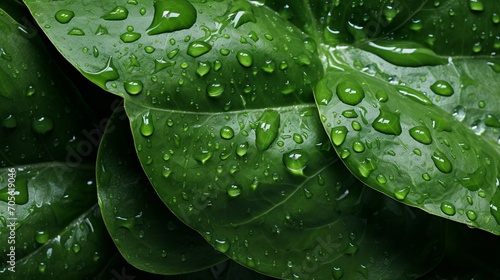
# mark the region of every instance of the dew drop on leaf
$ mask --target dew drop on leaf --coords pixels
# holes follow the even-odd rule
[[[372,124],[372,127],[376,130],[382,133],[390,135],[400,135],[402,132],[402,130],[400,122],[400,115],[392,112],[380,109],[378,117],[376,118]]]
[[[339,146],[343,144],[347,136],[348,131],[346,127],[344,126],[338,126],[331,129],[331,138],[335,146]]]
[[[236,153],[241,157],[247,154],[249,148],[249,144],[246,142],[244,143],[242,143],[238,145],[236,149]]]
[[[106,84],[106,83],[110,81],[117,80],[120,76],[116,68],[113,63],[112,58],[113,57],[110,57],[107,62],[106,66],[104,68],[97,72],[91,72],[83,71],[83,75],[96,84],[101,87],[107,89]]]
[[[187,50],[187,54],[195,58],[200,56],[208,52],[212,49],[212,46],[210,44],[203,41],[195,41],[190,43]]]
[[[166,179],[167,178],[171,175],[172,171],[169,167],[164,166],[163,170],[162,171],[162,177]]]
[[[2,126],[6,128],[12,129],[17,127],[18,121],[17,123],[17,118],[13,115],[9,114],[2,122]]]
[[[137,80],[133,81],[126,82],[124,83],[124,87],[127,93],[132,95],[136,95],[140,93],[143,89],[143,84],[141,81]]]
[[[35,94],[36,93],[36,89],[32,86],[30,84],[30,87],[29,85],[25,91],[25,93],[27,96],[31,96]]]
[[[342,115],[347,118],[357,118],[358,116],[358,114],[354,111],[356,110],[346,110],[342,112]]]
[[[280,115],[277,111],[273,110],[266,110],[259,119],[258,124],[256,130],[256,146],[259,151],[267,150],[271,144],[275,141],[277,137],[279,132],[280,122]]]
[[[358,104],[364,99],[365,95],[364,91],[359,84],[349,81],[341,81],[337,86],[336,91],[337,95],[342,102],[346,104],[351,105],[353,106]]]
[[[122,6],[117,6],[112,10],[107,13],[101,17],[102,19],[109,20],[123,20],[127,18],[129,13],[128,9]]]
[[[326,79],[323,79],[316,85],[315,92],[314,92],[317,103],[321,105],[325,105],[325,106],[329,104],[333,96],[333,92],[329,89],[328,83]]]
[[[64,10],[58,10],[60,11],[56,12],[55,17],[58,22],[62,24],[66,24],[70,22],[71,20],[75,15],[73,11],[62,9]]]
[[[294,175],[300,176],[304,176],[304,169],[306,168],[309,161],[309,155],[306,151],[301,149],[298,149],[284,154],[283,157],[283,162],[289,172]]]
[[[447,82],[442,80],[439,80],[430,86],[432,87],[430,87],[433,92],[439,95],[444,96],[450,96],[454,94],[454,90],[452,86]]]
[[[224,90],[224,86],[220,84],[216,83],[212,84],[209,84],[207,87],[206,91],[209,97],[216,98],[220,97],[223,94]]]
[[[491,214],[499,225],[500,225],[500,190],[496,190],[495,194],[493,196],[491,201],[490,202],[490,212]]]
[[[47,231],[37,231],[35,234],[35,241],[40,244],[45,244],[49,239],[49,235]]]
[[[419,91],[409,87],[403,86],[396,86],[396,88],[400,94],[401,94],[407,97],[424,105],[432,104],[432,101],[423,93]]]
[[[205,76],[206,75],[210,72],[211,68],[211,66],[210,62],[205,62],[199,61],[201,62],[198,62],[197,74],[201,77]]]
[[[361,153],[365,151],[365,146],[362,142],[358,141],[354,141],[352,147],[353,150],[358,153]]]
[[[148,113],[146,113],[142,115],[142,121],[140,127],[140,132],[144,137],[148,137],[152,135],[153,134],[155,129],[152,120],[152,116]]]
[[[344,270],[342,268],[338,267],[334,267],[332,270],[332,275],[334,280],[339,280],[343,277],[344,273]]]
[[[377,91],[376,96],[377,100],[380,102],[387,102],[389,98],[387,93],[384,91]]]
[[[406,198],[410,191],[410,188],[408,187],[404,187],[406,188],[399,189],[394,191],[394,194],[395,198],[402,201],[403,200]]]
[[[233,138],[234,136],[234,131],[231,127],[227,126],[223,126],[220,130],[220,136],[224,139],[228,140]]]
[[[432,158],[433,161],[435,165],[438,169],[439,170],[444,173],[450,173],[452,170],[452,164],[446,156],[446,155],[439,150],[436,150],[433,155]]]
[[[32,128],[35,133],[41,134],[45,134],[51,131],[54,127],[54,123],[52,119],[48,117],[38,117],[40,118],[35,118],[32,123]]]
[[[152,23],[147,30],[147,34],[153,35],[187,29],[193,26],[197,19],[197,12],[194,6],[187,0],[178,0],[174,1],[168,0],[158,0],[154,2],[154,14]]]
[[[471,210],[467,210],[466,212],[466,216],[467,216],[469,220],[474,221],[477,219],[477,215],[475,211]]]
[[[423,144],[428,145],[432,143],[432,138],[430,132],[428,128],[424,126],[418,126],[410,129],[409,132],[412,138],[419,142]]]
[[[230,5],[226,11],[222,16],[216,18],[217,21],[225,25],[232,25],[235,29],[246,23],[251,22],[257,22],[253,11],[252,4],[244,0],[234,0],[230,2]]]
[[[126,32],[120,35],[120,38],[122,42],[127,43],[131,43],[136,41],[140,39],[141,35],[140,33],[129,31]]]
[[[227,252],[228,251],[230,247],[230,243],[225,240],[221,239],[216,239],[214,244],[216,249],[223,253]]]
[[[245,67],[251,67],[253,64],[253,56],[249,51],[245,50],[241,50],[237,52],[237,59],[240,64]]]
[[[443,213],[449,216],[451,216],[455,215],[456,211],[456,209],[454,205],[452,203],[448,202],[444,201],[446,202],[442,202],[440,208]]]
[[[468,0],[469,9],[472,11],[476,11],[480,12],[484,10],[484,7],[483,0]]]
[[[79,36],[84,36],[85,34],[85,33],[82,29],[75,27],[73,27],[68,33],[68,35]]]
[[[227,194],[231,197],[238,197],[241,193],[241,187],[239,185],[235,184],[231,184],[227,189]]]

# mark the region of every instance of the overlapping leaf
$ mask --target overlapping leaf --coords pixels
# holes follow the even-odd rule
[[[211,246],[197,233],[179,221],[161,201],[145,176],[134,151],[129,125],[122,106],[120,106],[111,117],[101,143],[97,165],[97,173],[99,202],[105,223],[114,241],[121,253],[128,262],[142,270],[158,274],[181,274],[204,269],[226,259],[226,257]]]

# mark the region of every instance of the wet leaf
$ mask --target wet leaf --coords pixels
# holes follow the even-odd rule
[[[215,250],[198,234],[174,216],[158,197],[142,170],[134,150],[128,123],[123,107],[119,106],[109,121],[100,148],[97,163],[97,170],[99,202],[106,226],[118,249],[127,262],[144,271],[157,274],[182,274],[203,269],[216,264],[226,259],[224,255]]]

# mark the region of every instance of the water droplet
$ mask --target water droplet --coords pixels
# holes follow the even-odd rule
[[[44,273],[46,269],[46,264],[44,262],[40,262],[38,265],[38,270],[40,273]]]
[[[499,225],[500,225],[500,190],[497,190],[493,196],[491,201],[490,202],[490,212],[491,214]]]
[[[203,41],[195,41],[190,43],[187,50],[187,54],[195,58],[200,56],[208,52],[212,49],[212,46],[210,44]]]
[[[6,52],[5,49],[0,47],[0,57],[5,60],[11,62],[12,60],[12,55]]]
[[[139,38],[140,40],[141,35],[140,33],[129,31],[126,32],[120,35],[120,39],[125,43],[131,43],[137,41]]]
[[[270,145],[274,142],[277,137],[279,132],[280,122],[280,115],[277,111],[273,110],[266,110],[259,119],[258,124],[256,130],[256,146],[259,151],[262,151],[268,149]]]
[[[354,111],[356,110],[346,110],[342,112],[342,115],[347,118],[357,118],[358,116],[358,114]]]
[[[212,84],[208,85],[206,91],[208,95],[209,96],[213,98],[217,98],[221,96],[223,94],[224,90],[225,89],[223,85],[216,83],[214,84]]]
[[[428,145],[432,143],[432,138],[430,132],[428,128],[424,126],[419,126],[411,128],[409,132],[412,138],[419,142],[423,144]]]
[[[451,216],[455,215],[456,211],[456,209],[454,205],[452,203],[448,202],[442,202],[440,207],[443,213],[449,216]]]
[[[372,124],[372,127],[376,130],[382,133],[390,135],[400,135],[402,132],[402,130],[400,122],[400,115],[392,112],[379,109],[379,114]]]
[[[468,0],[469,7],[471,11],[483,11],[484,9],[484,5],[482,1],[483,0]]]
[[[227,126],[223,126],[220,130],[220,136],[224,139],[229,140],[233,138],[234,136],[234,131],[231,127]]]
[[[102,88],[107,89],[106,84],[107,82],[111,81],[116,80],[120,77],[118,72],[112,61],[112,57],[110,57],[107,62],[107,64],[104,68],[97,72],[88,72],[84,71],[83,74],[89,79]]]
[[[41,244],[45,244],[49,239],[49,235],[47,231],[37,231],[35,235],[35,239],[37,243]]]
[[[251,67],[253,64],[253,56],[249,51],[245,50],[241,50],[237,52],[237,58],[240,64],[245,67]]]
[[[18,122],[16,117],[12,115],[8,115],[2,122],[2,126],[6,128],[12,129],[16,127],[17,127]]]
[[[204,164],[213,156],[213,152],[205,150],[200,151],[196,152],[193,156],[194,159],[202,164]]]
[[[346,127],[344,126],[338,126],[333,128],[332,127],[331,134],[332,135],[330,135],[334,145],[337,146],[339,146],[343,144],[346,138],[348,131]]]
[[[62,9],[64,10],[59,10],[55,15],[56,20],[60,23],[62,24],[66,24],[70,22],[71,20],[75,15],[73,11]]]
[[[148,137],[152,135],[154,132],[153,119],[149,112],[148,112],[142,115],[142,122],[140,126],[140,132],[144,137]]]
[[[342,268],[338,267],[334,267],[332,270],[332,275],[334,280],[339,280],[343,277],[344,273],[344,270]]]
[[[452,165],[448,158],[445,155],[445,154],[438,150],[436,150],[433,155],[432,158],[433,161],[435,165],[438,169],[439,170],[444,173],[450,173],[452,170]]]
[[[82,29],[75,27],[73,27],[68,33],[68,35],[79,36],[84,36],[85,34],[85,33]]]
[[[35,94],[36,93],[36,89],[32,86],[30,86],[32,85],[28,86],[25,92],[25,93],[27,96],[31,96]]]
[[[124,83],[124,87],[127,93],[134,95],[139,94],[143,89],[143,84],[141,81],[137,80],[133,81],[126,82]]]
[[[51,131],[54,127],[54,123],[51,118],[47,117],[38,117],[40,118],[35,118],[32,123],[32,128],[35,133],[41,134],[45,134]]]
[[[349,81],[341,81],[337,86],[336,91],[337,95],[342,102],[346,104],[351,105],[353,106],[358,104],[364,99],[365,95],[364,91],[359,84]]]
[[[349,150],[347,149],[345,149],[341,151],[340,155],[342,159],[344,159],[348,158],[351,154]]]
[[[454,90],[452,86],[447,82],[442,80],[439,80],[430,86],[432,87],[430,87],[433,92],[439,95],[444,96],[450,96],[454,94]]]
[[[118,6],[106,14],[101,17],[102,19],[109,20],[123,20],[127,18],[129,13],[129,12],[126,7],[120,6]]]
[[[231,184],[227,189],[227,194],[231,197],[236,197],[240,195],[241,193],[241,187],[239,185],[235,184]]]
[[[163,170],[162,171],[162,175],[165,179],[169,177],[171,175],[172,171],[169,167],[164,166]]]
[[[409,193],[410,192],[410,188],[408,187],[403,188],[398,190],[395,190],[394,193],[395,198],[401,201],[405,199]]]
[[[284,154],[283,157],[283,162],[285,165],[288,171],[294,175],[300,176],[304,176],[303,170],[306,168],[309,161],[309,155],[306,151],[301,149],[298,149]]]
[[[387,183],[387,179],[383,174],[379,174],[376,178],[376,180],[379,181],[377,182],[381,184],[385,184]]]
[[[398,12],[397,7],[389,5],[386,5],[383,9],[383,13],[385,18],[388,23],[392,22],[392,21],[397,14]]]
[[[225,25],[231,24],[235,29],[246,23],[251,22],[256,22],[256,19],[254,15],[252,4],[246,1],[242,0],[235,0],[231,1],[229,6],[225,13],[221,16],[216,18],[217,21]]]
[[[78,243],[74,243],[72,247],[72,249],[74,253],[78,253],[80,250],[81,249],[79,244]]]
[[[216,239],[214,245],[216,249],[223,253],[227,252],[228,251],[230,247],[230,243],[225,240],[222,240]]]
[[[188,0],[178,0],[174,1],[164,0],[158,0],[154,2],[154,15],[152,23],[147,30],[147,34],[153,35],[185,29],[191,28],[197,20],[197,12],[194,6]]]
[[[199,61],[198,63],[197,74],[201,77],[205,76],[206,75],[210,72],[211,68],[211,66],[210,62],[205,62]]]
[[[358,251],[358,246],[355,244],[351,242],[349,242],[347,246],[344,250],[343,253],[347,255],[353,255],[357,253]]]
[[[249,144],[246,142],[244,143],[242,143],[238,145],[236,149],[236,153],[241,157],[243,157],[247,153],[249,148]]]
[[[477,213],[476,215],[475,211],[471,210],[467,210],[466,212],[466,216],[472,221],[475,221],[477,218]]]
[[[362,142],[358,141],[354,141],[352,147],[355,152],[360,153],[361,153],[365,151],[365,146]]]
[[[403,86],[395,86],[398,91],[398,92],[407,97],[422,104],[427,105],[432,104],[432,101],[423,93],[409,87]]]
[[[302,144],[304,141],[303,137],[299,134],[298,133],[294,133],[292,139],[293,137],[294,142],[296,142],[298,144]]]
[[[360,131],[362,128],[360,123],[356,121],[353,121],[351,124],[352,128],[356,131]]]
[[[321,105],[328,105],[331,100],[333,96],[333,92],[332,91],[328,85],[327,79],[323,79],[316,85],[315,92],[314,92],[317,103]]]

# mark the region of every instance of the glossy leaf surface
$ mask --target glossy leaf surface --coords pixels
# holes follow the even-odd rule
[[[44,48],[39,37],[34,30],[25,27],[16,22],[6,13],[0,9],[0,139],[2,146],[0,153],[0,166],[4,167],[19,164],[29,164],[55,160],[65,161],[72,166],[76,166],[89,158],[95,147],[85,139],[85,133],[91,130],[89,125],[93,121],[73,85],[62,74],[51,60]]]
[[[199,234],[188,227],[175,217],[159,198],[143,172],[135,152],[128,122],[123,107],[119,106],[111,118],[102,140],[97,161],[97,178],[100,209],[109,232],[120,252],[129,263],[142,270],[158,274],[181,274],[206,268],[226,259],[224,255],[215,250]]]
[[[321,278],[344,275],[353,279],[361,279],[366,275],[377,277],[387,273],[412,276],[424,274],[439,257],[439,226],[420,226],[433,221],[365,188],[345,170],[341,162],[333,156],[314,107],[309,105],[216,114],[200,114],[143,108],[133,102],[125,105],[131,119],[136,149],[147,175],[161,198],[177,216],[201,233],[216,248],[241,264],[266,274],[287,279],[296,276],[305,279]],[[410,240],[426,240],[420,245],[406,243]],[[264,128],[275,133],[258,134]],[[145,128],[154,132],[144,134]],[[431,243],[438,247],[425,247]]]
[[[0,273],[3,279],[46,279],[55,277],[63,274],[75,279],[82,279],[97,272],[105,263],[112,250],[107,246],[109,240],[96,203],[95,194],[94,169],[88,166],[83,166],[68,169],[65,165],[57,163],[44,163],[40,164],[15,167],[13,172],[6,167],[0,170],[0,216],[1,220],[0,229],[0,238],[7,243],[3,246]],[[8,263],[14,250],[16,263],[14,267],[15,272],[9,270],[13,265]],[[9,178],[14,178],[14,188],[9,188]],[[15,196],[15,204],[8,203]]]
[[[500,217],[498,211],[498,158],[500,147],[488,138],[476,134],[467,126],[442,109],[433,104],[430,98],[417,89],[401,85],[395,85],[359,72],[350,71],[340,72],[332,71],[317,85],[315,94],[325,129],[329,130],[331,139],[338,153],[352,172],[367,184],[398,200],[423,209],[434,214],[500,234]]]
[[[311,102],[310,87],[321,77],[322,65],[316,53],[316,44],[295,27],[265,7],[244,0],[228,1],[182,1],[174,5],[174,1],[152,1],[132,2],[123,6],[116,6],[114,1],[103,1],[98,4],[93,1],[50,1],[31,0],[25,1],[44,31],[69,61],[94,83],[111,92],[149,107],[205,112],[235,110],[268,106],[281,106],[294,103],[298,100]],[[121,12],[113,18],[106,16],[116,9]],[[58,12],[62,15],[67,11],[67,18],[58,17]],[[165,16],[171,11],[175,16]],[[267,94],[273,91],[280,94]]]

